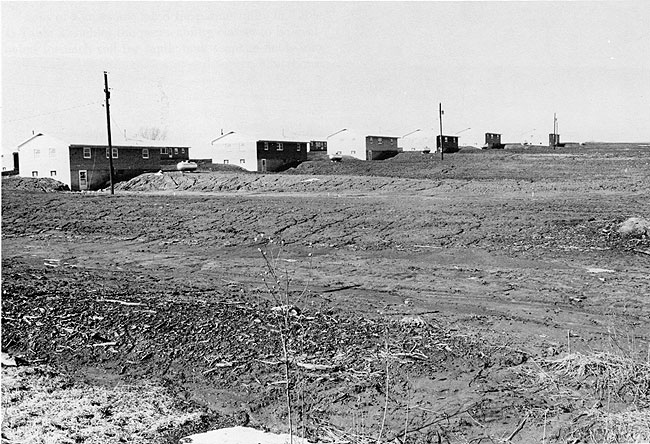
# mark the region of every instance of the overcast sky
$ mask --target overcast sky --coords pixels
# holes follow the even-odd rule
[[[221,130],[302,138],[320,138],[346,127],[399,136],[416,129],[438,128],[438,102],[443,103],[445,134],[461,133],[461,144],[483,143],[484,132],[501,132],[505,141],[547,142],[557,112],[562,141],[650,141],[650,1],[621,2],[331,2],[2,2],[2,151],[14,147],[37,130],[74,143],[107,140],[102,71],[110,72],[112,132],[133,137],[143,127],[154,127],[166,131],[169,142],[193,146],[210,142]]]

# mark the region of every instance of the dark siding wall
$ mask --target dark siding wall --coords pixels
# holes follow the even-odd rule
[[[486,133],[485,136],[485,143],[488,149],[493,148],[497,149],[498,148],[504,148],[504,146],[501,142],[501,134],[493,133]]]
[[[79,190],[79,170],[86,170],[88,177],[88,188],[92,190],[102,188],[109,180],[109,160],[106,156],[107,147],[95,146],[90,146],[91,158],[83,157],[84,146],[73,145],[69,148],[70,154],[71,184],[71,190]],[[149,159],[142,158],[143,147],[113,147],[118,149],[118,157],[113,159],[113,164],[116,181],[127,180],[145,172],[153,172],[160,170],[160,152],[158,148],[149,147]]]
[[[366,136],[366,150],[375,151],[398,151],[397,138],[392,137],[371,136]],[[381,144],[380,140],[381,138]]]
[[[327,142],[325,141],[310,141],[310,152],[319,151],[327,151]]]
[[[459,151],[458,142],[458,137],[454,136],[443,136],[444,140],[442,146],[443,152],[448,153],[455,152]],[[436,138],[436,144],[439,149],[441,145],[439,134]]]
[[[399,151],[397,142],[397,138],[380,136],[366,136],[366,160],[381,160],[392,157],[398,154]]]
[[[154,148],[157,150],[160,157],[160,164],[163,169],[176,169],[176,164],[181,161],[189,160],[189,147],[166,147],[165,149],[161,148]],[[167,153],[163,153],[164,150]]]
[[[266,167],[266,171],[277,171],[297,164],[303,161],[307,160],[307,142],[289,142],[267,141],[257,141],[258,170],[262,171],[262,164],[261,159],[265,159]],[[282,144],[282,149],[279,149],[279,144]]]

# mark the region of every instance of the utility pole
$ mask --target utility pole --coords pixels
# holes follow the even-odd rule
[[[109,102],[110,94],[108,86],[108,80],[107,73],[108,72],[104,71],[104,75],[106,103],[107,130],[108,134],[108,147],[109,169],[111,195],[115,194],[114,193],[114,185],[113,181],[114,171],[113,164],[111,132],[110,115]]]
[[[441,157],[441,161],[444,160],[444,154],[443,135],[443,131],[442,116],[444,112],[443,112],[441,103],[439,103],[439,111],[440,131],[440,145]]]

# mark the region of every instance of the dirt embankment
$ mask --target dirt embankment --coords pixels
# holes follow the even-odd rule
[[[468,150],[446,156],[441,162],[438,155],[407,152],[386,160],[369,162],[346,158],[341,163],[322,160],[307,161],[280,174],[265,174],[225,171],[206,173],[172,173],[143,175],[117,186],[122,191],[153,191],[310,193],[383,194],[429,195],[464,191],[479,194],[500,193],[504,196],[524,195],[574,193],[608,193],[623,192],[633,194],[647,193],[650,188],[650,179],[647,172],[650,167],[646,149],[633,145],[614,148],[607,145],[556,150],[534,148],[523,150]]]
[[[70,191],[69,187],[61,182],[50,178],[25,178],[16,176],[2,177],[2,189],[7,192],[24,191],[47,192],[45,193],[61,191]]]
[[[502,179],[486,181],[470,181],[458,179],[413,179],[393,177],[330,175],[284,175],[266,174],[255,175],[231,173],[165,173],[163,174],[143,174],[129,181],[117,184],[116,191],[143,192],[246,193],[294,193],[358,195],[377,195],[386,194],[416,196],[441,196],[461,190],[465,193],[488,195],[499,192],[504,197],[517,195],[534,197],[565,192],[600,193],[611,193],[624,191],[631,194],[643,194],[648,189],[646,182],[640,178],[631,184],[612,179],[606,182],[593,180],[578,184],[571,179],[562,182],[534,181],[515,179]]]

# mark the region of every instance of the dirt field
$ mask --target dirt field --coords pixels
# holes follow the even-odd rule
[[[650,233],[622,237],[616,230],[629,217],[650,218],[650,151],[630,145],[596,145],[572,149],[517,151],[462,151],[439,160],[434,156],[410,152],[382,162],[308,162],[285,173],[270,175],[214,172],[141,176],[118,186],[116,194],[25,191],[10,179],[3,179],[2,207],[3,321],[2,349],[31,363],[44,362],[87,383],[154,381],[171,389],[179,398],[220,416],[225,423],[288,431],[280,334],[283,302],[273,296],[275,284],[260,250],[267,255],[293,308],[289,314],[288,349],[294,428],[312,438],[368,436],[398,442],[593,442],[597,427],[603,417],[635,409],[647,412],[650,390],[633,396],[610,377],[572,380],[559,363],[601,352],[632,359],[648,355],[650,334]],[[186,428],[163,439],[180,438]]]

